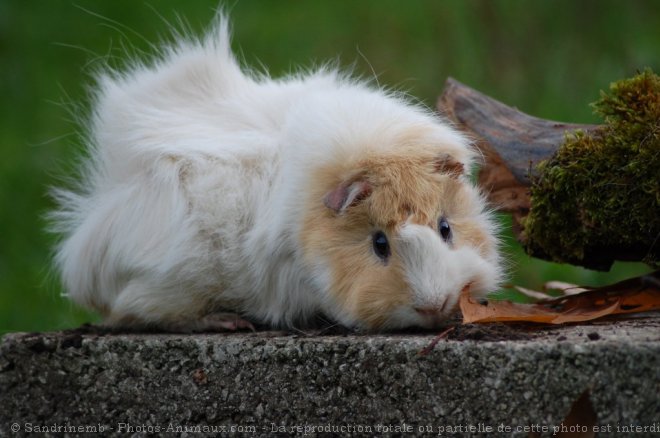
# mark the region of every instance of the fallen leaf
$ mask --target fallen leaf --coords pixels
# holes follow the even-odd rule
[[[587,388],[574,403],[562,423],[558,426],[559,430],[552,435],[560,437],[582,437],[589,438],[595,436],[595,427],[597,424],[597,416],[590,399],[590,392]]]
[[[459,303],[462,314],[464,324],[473,323],[522,321],[553,324],[587,321],[610,315],[643,312],[660,310],[660,271],[599,288],[585,288],[585,292],[554,298],[539,299],[536,303],[528,304],[520,304],[507,301],[488,301],[484,303],[478,302],[469,295],[469,290],[465,289],[461,292]]]

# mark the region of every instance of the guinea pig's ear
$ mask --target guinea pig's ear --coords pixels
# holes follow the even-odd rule
[[[369,196],[372,191],[372,187],[367,181],[359,180],[347,184],[343,183],[325,195],[324,200],[325,206],[331,209],[336,213],[341,214],[348,208],[355,205]]]
[[[438,155],[433,162],[433,167],[435,172],[440,173],[448,174],[451,178],[457,178],[465,173],[465,169],[463,163],[462,163],[452,156],[446,153],[441,153],[443,154]]]

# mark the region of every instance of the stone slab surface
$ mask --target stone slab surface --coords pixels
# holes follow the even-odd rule
[[[427,354],[420,354],[438,332],[386,334],[342,334],[265,332],[220,334],[110,334],[91,329],[46,333],[18,333],[5,335],[0,344],[0,436],[23,436],[31,432],[76,436],[79,430],[117,436],[145,436],[147,432],[173,432],[177,435],[271,436],[277,430],[301,436],[351,435],[426,436],[527,436],[530,427],[551,436],[554,426],[559,426],[576,399],[587,389],[603,436],[616,436],[634,426],[634,437],[660,435],[660,316],[649,318],[564,327],[459,326]]]

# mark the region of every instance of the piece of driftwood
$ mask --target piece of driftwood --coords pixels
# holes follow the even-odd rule
[[[525,186],[529,186],[529,175],[536,175],[535,167],[539,162],[552,156],[565,139],[566,135],[578,130],[587,131],[598,129],[598,125],[571,124],[542,119],[528,115],[483,94],[449,77],[446,81],[444,91],[438,103],[439,108],[460,125],[478,136],[483,141],[481,146],[490,148],[499,155],[506,166],[520,183]]]
[[[476,145],[486,160],[479,173],[479,183],[485,190],[492,205],[501,211],[511,213],[513,218],[513,232],[519,240],[524,241],[524,235],[521,220],[529,213],[530,204],[529,187],[531,183],[530,176],[535,176],[538,163],[551,157],[564,141],[567,135],[578,130],[587,132],[597,130],[599,125],[570,124],[542,119],[525,114],[467,86],[452,78],[448,78],[443,92],[438,101],[438,109],[469,134],[476,141]]]

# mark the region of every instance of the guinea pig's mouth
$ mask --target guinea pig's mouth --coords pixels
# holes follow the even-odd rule
[[[452,323],[459,319],[457,311],[459,302],[448,299],[442,304],[437,306],[408,306],[402,307],[394,311],[388,320],[380,327],[376,330],[389,331],[403,329],[433,329],[445,326],[449,323]]]
[[[436,309],[431,309],[424,308],[415,310],[419,315],[419,323],[415,326],[426,329],[432,329],[444,326],[449,322],[456,320],[458,315],[453,309],[450,311],[439,311]]]
[[[448,301],[445,301],[441,307],[413,307],[413,309],[419,316],[423,320],[422,326],[426,328],[431,328],[435,327],[439,325],[447,319],[444,309]]]
[[[460,294],[453,295],[451,294],[445,297],[441,302],[431,304],[412,306],[412,309],[416,315],[419,322],[417,325],[424,328],[435,328],[446,325],[447,321],[454,319],[453,316],[457,313],[459,306],[459,302],[458,298]],[[470,288],[470,284],[464,286],[463,291]]]
[[[447,324],[447,322],[461,317],[459,310],[460,306],[460,296],[463,294],[469,294],[473,285],[473,281],[465,285],[457,295],[448,295],[441,304],[429,306],[413,306],[412,308],[417,314],[421,321],[420,326],[426,328],[436,328]]]

